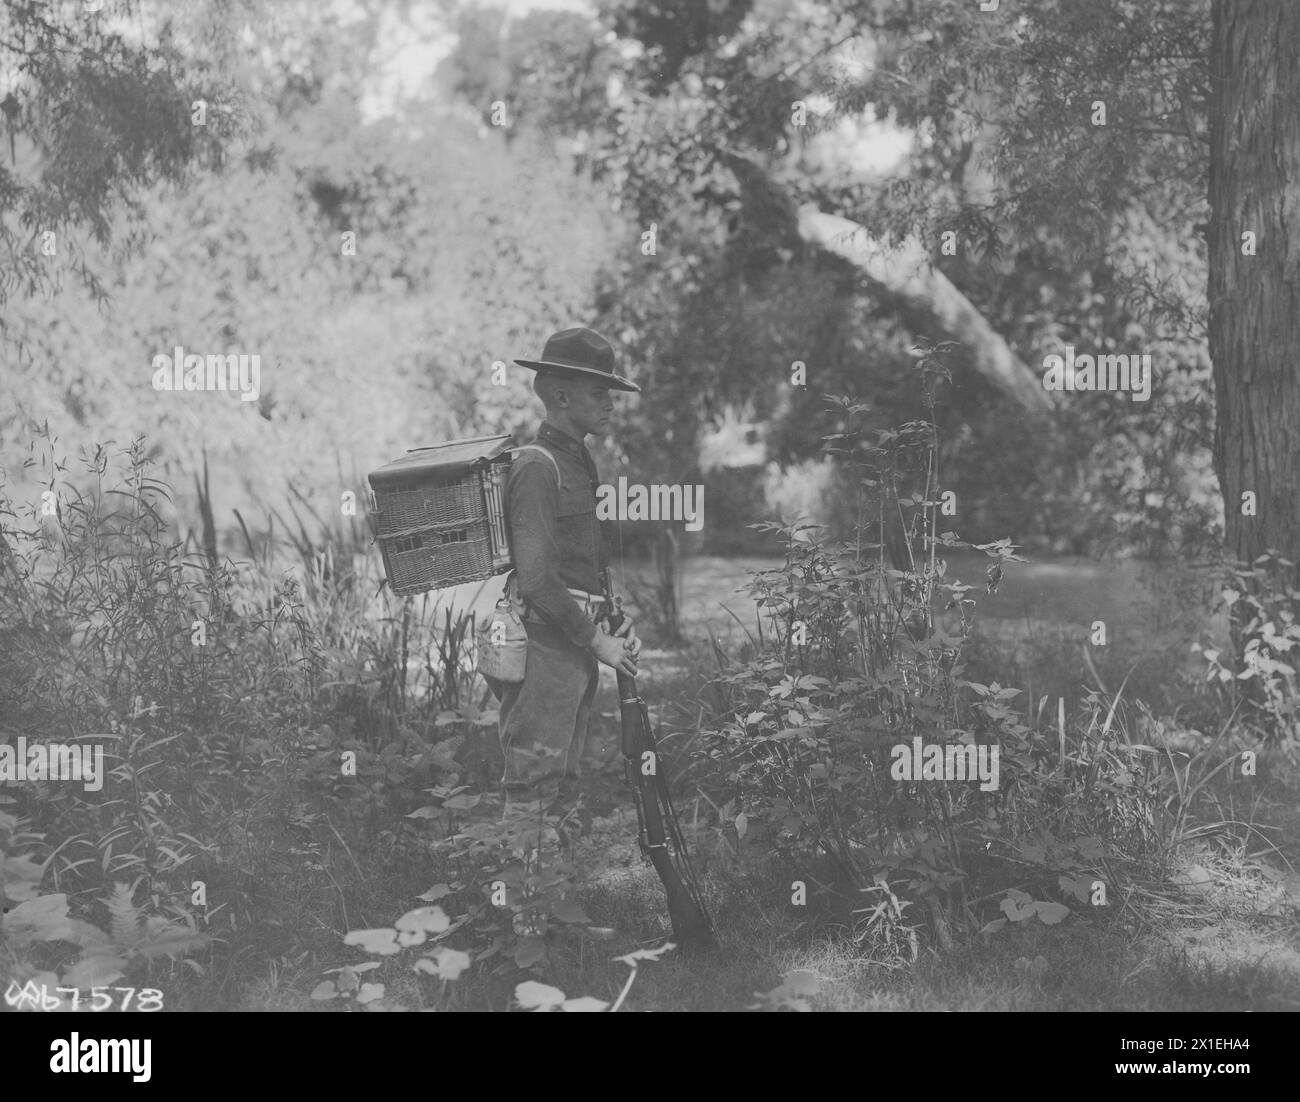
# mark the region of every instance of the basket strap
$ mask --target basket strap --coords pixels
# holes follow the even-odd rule
[[[533,443],[509,450],[515,453],[525,451],[535,451],[545,455],[555,470],[558,484],[563,487],[563,479],[557,462],[549,450]]]
[[[509,450],[513,453],[525,451],[537,451],[544,455],[551,464],[557,476],[558,487],[563,488],[563,478],[556,460],[549,450],[536,444],[528,444]],[[523,606],[522,618],[530,620],[534,619],[534,615],[530,606],[520,597],[520,602]],[[507,580],[507,588],[511,580],[515,578],[516,571],[512,570]]]

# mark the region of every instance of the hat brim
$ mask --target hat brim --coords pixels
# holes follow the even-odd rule
[[[638,385],[616,374],[595,369],[547,361],[517,360],[512,361],[517,365],[533,370],[543,370],[587,376],[601,380],[614,389],[640,394],[641,389]]]

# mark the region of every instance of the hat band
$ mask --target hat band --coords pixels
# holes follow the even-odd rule
[[[564,361],[542,359],[539,363],[543,364],[543,369],[549,369],[557,371],[575,371],[590,372],[613,376],[613,372],[610,368],[592,366],[592,365],[572,363]]]

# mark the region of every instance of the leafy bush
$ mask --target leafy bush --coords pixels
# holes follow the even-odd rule
[[[345,839],[421,845],[414,822],[402,820],[431,782],[456,787],[464,767],[454,757],[469,731],[496,721],[475,705],[473,671],[462,643],[472,637],[472,618],[451,616],[434,602],[403,600],[396,610],[354,566],[337,539],[299,538],[300,566],[279,572],[271,547],[248,538],[251,562],[213,561],[170,537],[169,489],[152,477],[144,440],[117,451],[99,446],[72,470],[48,438],[29,460],[49,495],[24,505],[0,495],[0,715],[0,742],[91,737],[105,746],[106,785],[98,792],[46,780],[15,786],[4,802],[29,825],[38,864],[63,897],[109,899],[122,880],[144,888],[142,923],[162,919],[225,934],[257,926],[260,883],[287,870],[333,878],[325,854],[330,841]],[[136,943],[116,942],[130,964]]]
[[[1220,650],[1196,644],[1193,649],[1205,659],[1207,679],[1231,690],[1227,695],[1246,703],[1247,720],[1263,741],[1294,744],[1300,737],[1300,687],[1295,666],[1289,660],[1293,648],[1300,644],[1300,591],[1292,583],[1296,564],[1273,551],[1261,555],[1253,564],[1232,567],[1219,594],[1219,603],[1232,619],[1242,658],[1242,668],[1235,671]]]
[[[1083,738],[1073,758],[1067,751],[1063,717],[1057,737],[1025,722],[1012,704],[1021,691],[968,679],[965,654],[977,607],[969,585],[947,581],[943,550],[970,546],[938,526],[943,502],[935,422],[917,421],[862,439],[852,419],[866,407],[832,398],[842,429],[832,437],[837,452],[857,472],[861,495],[855,539],[828,544],[808,525],[760,525],[783,537],[785,564],[755,574],[751,591],[772,632],[758,638],[754,658],[727,670],[716,681],[727,704],[703,735],[720,794],[750,834],[762,834],[799,870],[824,858],[838,883],[859,892],[882,893],[867,911],[893,956],[909,945],[898,886],[923,902],[936,940],[947,947],[954,912],[965,926],[975,921],[967,881],[996,844],[1004,859],[1078,876],[1101,868],[1110,840],[1139,833],[1151,817],[1133,757],[1106,745],[1111,721],[1095,743]],[[1001,754],[999,790],[918,778],[894,779],[890,761],[894,747],[910,748],[914,741],[995,749]],[[946,375],[945,347],[921,344],[918,363],[928,409]],[[1008,539],[978,546],[990,559],[986,585],[992,593],[1019,557]]]
[[[565,855],[559,832],[565,829],[564,821],[545,813],[541,804],[508,804],[500,820],[471,822],[444,846],[457,857],[479,871],[481,898],[467,906],[466,915],[479,946],[478,960],[488,960],[501,955],[523,970],[547,964],[551,947],[557,937],[581,933],[591,920],[577,899],[587,875]]]
[[[41,894],[44,867],[16,850],[41,838],[23,829],[19,819],[0,810],[0,900],[7,903],[0,925],[0,973],[6,982],[5,1001],[12,1006],[51,1009],[50,1000],[57,1000],[59,1009],[73,1009],[80,991],[101,991],[123,979],[148,977],[152,963],[163,958],[180,958],[205,946],[208,941],[188,915],[184,921],[142,911],[134,901],[135,887],[118,881],[103,903],[108,919],[108,930],[71,913],[66,893]]]
[[[345,945],[357,947],[370,954],[385,957],[405,955],[407,950],[419,949],[421,954],[408,964],[415,973],[437,980],[429,1010],[453,1009],[452,984],[475,964],[494,955],[495,948],[475,955],[443,944],[430,948],[428,943],[444,940],[471,921],[476,909],[453,921],[438,904],[408,911],[391,927],[350,931],[344,938]],[[653,949],[641,949],[612,959],[626,964],[631,972],[613,1004],[591,996],[567,997],[561,989],[531,979],[515,985],[514,1002],[522,1011],[616,1012],[623,1004],[637,976],[640,962],[656,960],[676,947],[671,941]],[[380,968],[383,962],[369,962],[327,970],[337,978],[320,982],[310,996],[317,1002],[341,1001],[347,1005],[362,1006],[369,1010],[405,1011],[412,1008],[386,996],[386,984],[361,981],[360,976]],[[441,898],[450,892],[449,885],[437,885],[421,898]]]

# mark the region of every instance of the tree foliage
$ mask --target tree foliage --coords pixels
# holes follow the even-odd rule
[[[695,391],[777,395],[783,369],[730,340],[746,315],[773,306],[772,285],[816,285],[826,264],[791,237],[793,207],[805,200],[855,220],[887,242],[915,233],[932,249],[935,263],[1031,364],[1068,343],[1105,351],[1150,350],[1158,366],[1156,392],[1149,404],[1102,397],[1061,410],[1051,438],[1009,431],[1016,418],[960,361],[955,370],[957,405],[964,427],[947,458],[978,534],[999,523],[1059,549],[1206,550],[1200,536],[1217,528],[1219,510],[1209,465],[1209,364],[1205,349],[1204,145],[1208,15],[1206,5],[1054,2],[1000,17],[954,1],[917,7],[885,3],[699,6],[671,1],[606,5],[600,17],[621,38],[609,47],[624,59],[621,86],[610,95],[603,125],[581,122],[593,136],[584,157],[643,227],[656,222],[664,243],[657,268],[685,273],[671,285],[680,307],[632,320],[634,354],[669,364],[688,355],[673,342],[688,342]],[[771,360],[813,362],[820,390],[873,377],[860,349],[890,338],[840,281],[841,323],[787,356],[774,337]],[[871,119],[887,119],[913,134],[908,157],[893,171],[857,170],[833,149]],[[807,408],[796,397],[770,403],[779,425],[808,424]],[[618,310],[633,314],[638,287],[629,279]],[[939,253],[942,232],[957,234],[957,256]],[[1018,492],[990,472],[1014,469]],[[793,121],[797,104],[807,106],[807,125]],[[1105,126],[1093,124],[1098,100],[1106,109]],[[798,330],[785,329],[787,344],[800,345]],[[684,322],[708,316],[709,328]],[[892,407],[881,423],[908,410]]]
[[[362,70],[372,29],[364,23],[336,39],[308,38],[240,78],[276,110],[230,148],[224,162],[191,172],[183,189],[164,179],[128,189],[134,214],[118,216],[113,228],[132,239],[133,249],[86,243],[87,269],[112,295],[97,311],[94,288],[69,283],[53,299],[22,294],[9,302],[6,382],[14,397],[0,416],[0,435],[16,441],[29,425],[51,419],[68,442],[132,438],[146,423],[161,472],[183,487],[209,458],[219,521],[228,525],[231,507],[260,520],[263,508],[284,508],[287,484],[324,516],[337,513],[341,491],[364,494],[364,474],[412,445],[522,427],[534,404],[525,372],[511,368],[502,387],[493,383],[494,365],[537,351],[552,328],[587,314],[609,221],[590,194],[546,148],[526,139],[509,148],[498,131],[483,131],[453,109],[416,109],[372,123],[362,117],[354,90],[337,87],[339,75]],[[151,388],[154,355],[170,356],[177,345],[188,352],[257,354],[261,364],[261,393],[253,404],[220,394],[177,395]]]
[[[72,269],[100,299],[104,286],[78,241],[84,232],[100,246],[108,245],[123,205],[131,206],[134,188],[160,179],[179,183],[190,169],[209,169],[220,163],[224,143],[246,123],[238,88],[223,75],[223,61],[240,3],[227,1],[204,13],[185,8],[164,14],[131,2],[115,5],[112,13],[80,4],[5,0],[0,12],[0,106],[6,138],[0,164],[0,249],[8,260],[0,270],[0,304],[18,290],[34,295],[58,286],[62,270]],[[202,124],[195,124],[194,106],[201,101],[214,108]]]

